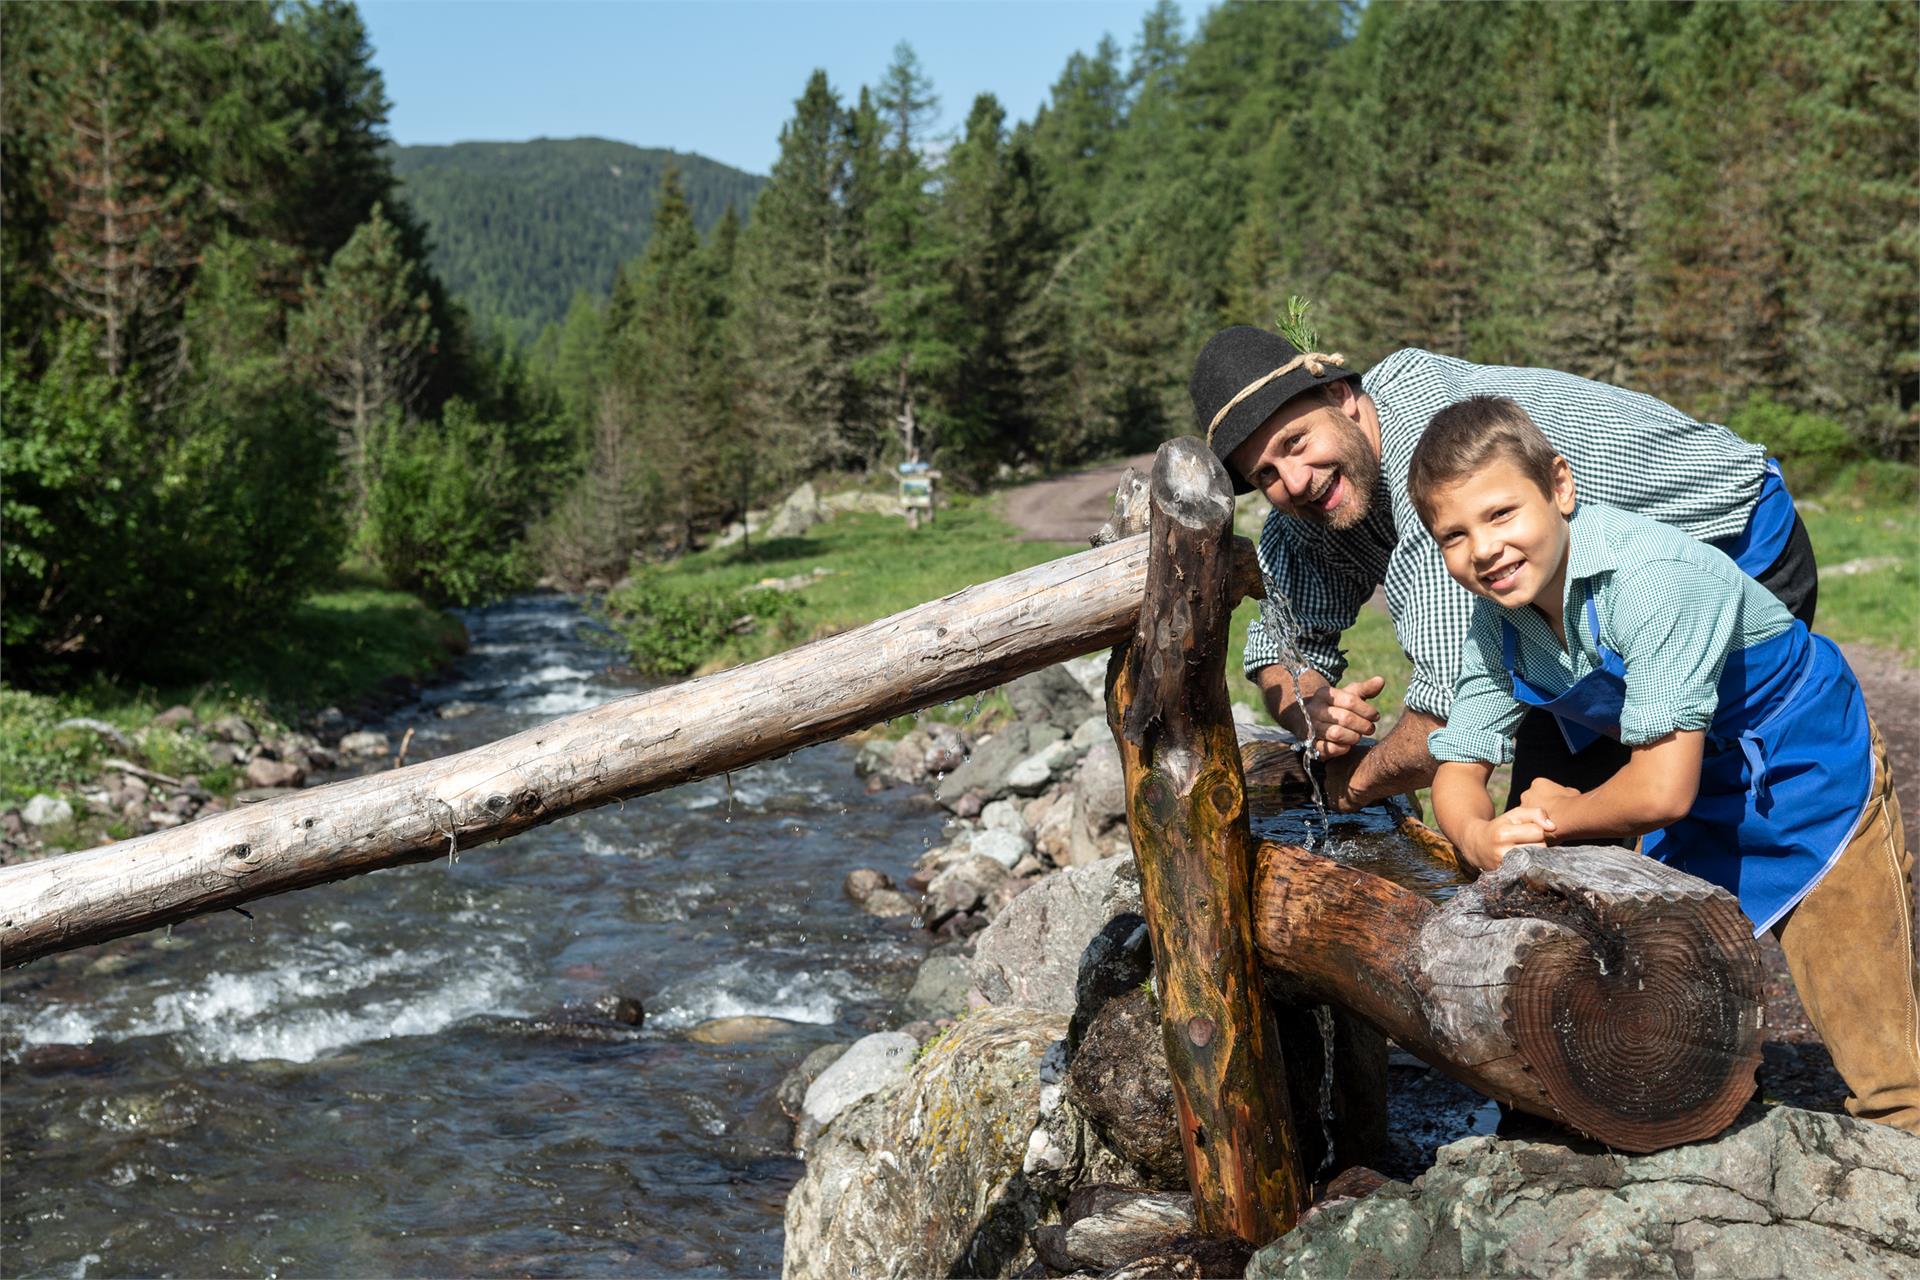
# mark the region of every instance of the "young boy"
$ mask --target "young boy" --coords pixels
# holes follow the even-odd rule
[[[1914,961],[1912,867],[1879,733],[1867,715],[1860,688],[1836,646],[1809,630],[1721,552],[1653,520],[1608,507],[1578,503],[1571,470],[1516,402],[1479,396],[1436,413],[1410,461],[1409,494],[1454,579],[1477,596],[1448,723],[1428,738],[1439,767],[1431,792],[1442,831],[1478,866],[1490,869],[1519,845],[1596,843],[1641,836],[1641,851],[1731,891],[1756,928],[1778,936],[1804,1005],[1850,1089],[1848,1112],[1920,1133],[1920,968]],[[1496,816],[1486,788],[1492,769],[1510,758],[1513,730],[1530,705],[1547,710],[1575,751],[1605,734],[1630,747],[1630,761],[1614,778],[1586,793],[1542,778],[1512,811]]]

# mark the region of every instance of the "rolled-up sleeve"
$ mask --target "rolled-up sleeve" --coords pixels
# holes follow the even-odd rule
[[[1268,516],[1258,546],[1258,561],[1271,590],[1277,590],[1287,597],[1301,628],[1296,647],[1305,662],[1330,682],[1338,683],[1348,664],[1339,639],[1354,622],[1376,584],[1336,570],[1309,545],[1303,532],[1293,523],[1276,514]],[[1284,664],[1280,646],[1259,616],[1249,626],[1242,670],[1250,679],[1263,666]]]
[[[1738,583],[1683,560],[1656,560],[1620,570],[1614,584],[1609,628],[1626,667],[1625,695],[1620,726],[1620,740],[1628,746],[1645,745],[1678,730],[1704,730],[1710,726],[1719,704],[1718,685],[1728,656],[1739,637],[1743,594]]]
[[[1498,618],[1487,608],[1471,607],[1471,622],[1459,658],[1447,723],[1428,735],[1428,752],[1438,761],[1506,764],[1512,759],[1514,734],[1525,710],[1513,693],[1512,679],[1501,658]]]
[[[1406,707],[1448,720],[1470,620],[1475,614],[1475,598],[1448,575],[1436,544],[1423,533],[1405,539],[1396,547],[1386,580],[1389,609],[1395,620],[1396,635],[1413,666],[1405,699]]]

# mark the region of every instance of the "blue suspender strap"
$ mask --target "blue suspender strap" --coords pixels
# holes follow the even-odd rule
[[[1593,591],[1589,590],[1585,604],[1585,613],[1592,641],[1594,658],[1597,665],[1604,665],[1604,660],[1601,653],[1600,630]]]
[[[1503,662],[1509,673],[1518,676],[1517,654],[1517,636],[1515,630],[1509,621],[1501,619]]]

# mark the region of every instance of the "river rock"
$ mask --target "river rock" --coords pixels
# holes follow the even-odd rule
[[[297,788],[303,784],[307,776],[306,770],[296,763],[259,756],[250,761],[246,767],[244,778],[250,787],[267,788]]]
[[[1023,1253],[1027,1235],[1045,1208],[1021,1176],[1022,1157],[1037,1109],[1041,1058],[1064,1031],[1064,1017],[1024,1010],[989,1009],[972,1016],[929,1046],[897,1093],[875,1095],[851,1107],[809,1148],[806,1171],[787,1200],[783,1280],[878,1280],[939,1275],[1004,1276]]]
[[[1070,770],[1078,755],[1070,742],[1060,738],[1017,763],[1006,775],[1005,787],[1016,795],[1033,796],[1045,789],[1055,778]]]
[[[971,794],[982,802],[1004,795],[1006,774],[1030,753],[1031,729],[1025,724],[1015,722],[975,746],[972,755],[949,773],[936,789],[936,798],[951,810],[958,812],[958,801]]]
[[[1128,912],[1114,916],[1089,942],[1080,959],[1075,989],[1075,1005],[1067,1042],[1070,1053],[1078,1047],[1092,1021],[1109,1000],[1132,993],[1148,983],[1154,971],[1150,932],[1146,920],[1139,914]]]
[[[713,1045],[731,1045],[757,1042],[792,1030],[796,1024],[782,1019],[758,1015],[738,1015],[707,1020],[698,1024],[685,1033],[687,1039],[699,1043]]]
[[[387,734],[363,730],[345,735],[338,741],[337,750],[342,756],[353,758],[367,758],[387,755],[391,749]]]
[[[1002,829],[987,829],[973,833],[967,847],[970,854],[987,858],[1010,870],[1031,850],[1031,843],[1025,835],[1019,832]]]
[[[73,819],[74,813],[71,803],[63,798],[41,793],[33,796],[21,810],[21,818],[27,825],[37,827],[56,825],[69,822]]]
[[[1067,790],[1060,793],[1039,815],[1033,826],[1033,841],[1036,852],[1057,866],[1068,865],[1077,800],[1073,791]]]
[[[855,754],[854,769],[856,776],[863,778],[877,776],[890,777],[897,776],[898,771],[895,765],[896,744],[885,739],[875,738],[862,743]]]
[[[855,868],[847,873],[843,881],[843,894],[856,904],[863,904],[875,891],[895,888],[894,880],[885,873],[873,868]]]
[[[790,1144],[803,1113],[806,1093],[822,1073],[845,1053],[849,1047],[845,1042],[818,1046],[784,1076],[774,1092],[773,1104],[783,1117],[787,1127],[786,1138]]]
[[[1083,752],[1102,742],[1112,742],[1112,731],[1104,714],[1095,714],[1086,718],[1074,729],[1069,740],[1075,748]]]
[[[924,959],[905,1002],[906,1011],[914,1017],[927,1018],[954,1017],[966,1009],[966,994],[972,980],[971,968],[965,957],[952,950],[935,950]]]
[[[866,914],[879,918],[893,918],[915,915],[922,909],[919,900],[895,889],[884,888],[876,890],[858,904]]]
[[[1529,1277],[1563,1276],[1912,1277],[1920,1267],[1920,1136],[1844,1116],[1776,1107],[1712,1140],[1640,1157],[1554,1143],[1475,1137],[1440,1148],[1435,1166],[1410,1185],[1389,1182],[1371,1196],[1332,1206],[1254,1256],[1248,1277],[1300,1277],[1357,1274],[1386,1277],[1477,1274]]]
[[[1031,723],[1048,723],[1069,734],[1083,720],[1098,710],[1095,700],[1062,663],[1019,677],[1004,688],[1015,713],[1021,720]]]
[[[156,715],[150,723],[155,727],[166,729],[176,729],[195,723],[195,715],[192,709],[185,705],[177,704]]]
[[[968,740],[956,727],[936,722],[928,730],[928,741],[921,763],[919,778],[930,776],[941,778],[959,768],[967,761],[971,748]]]
[[[804,482],[784,499],[767,527],[766,536],[770,538],[788,538],[801,536],[824,519],[817,494],[811,482]]]
[[[1090,941],[1116,914],[1141,911],[1138,878],[1130,856],[1118,856],[1084,867],[1070,868],[1043,878],[1007,906],[975,942],[974,983],[988,1002],[1069,1014],[1074,1010],[1080,960]]]
[[[1072,1219],[1063,1228],[1063,1252],[1078,1265],[1104,1269],[1120,1266],[1193,1230],[1195,1223],[1191,1194],[1179,1192],[1153,1192],[1130,1188],[1089,1187],[1075,1190],[1065,1217]],[[1091,1211],[1075,1214],[1075,1201],[1088,1201],[1094,1206]]]
[[[244,745],[253,743],[256,739],[257,735],[252,725],[244,718],[236,714],[228,714],[217,719],[209,726],[210,732],[216,737],[226,742]]]
[[[955,914],[970,912],[981,906],[989,895],[1009,877],[1007,868],[990,857],[970,853],[939,872],[928,885],[922,910],[923,920],[929,929],[937,928]]]
[[[1143,1174],[1150,1186],[1176,1190],[1187,1183],[1171,1076],[1166,1063],[1158,1008],[1150,995],[1137,986],[1128,993],[1105,1000],[1091,1019],[1067,1069],[1065,1093],[1106,1146]]]
[[[1012,800],[1001,799],[984,806],[979,820],[983,829],[991,831],[1004,831],[1023,836],[1028,835],[1031,829],[1021,810]]]
[[[903,1081],[919,1047],[912,1036],[899,1032],[882,1032],[867,1036],[856,1042],[819,1074],[806,1091],[795,1142],[802,1149],[851,1104]]]

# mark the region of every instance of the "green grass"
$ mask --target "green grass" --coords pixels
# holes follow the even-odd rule
[[[1838,641],[1870,643],[1899,654],[1908,665],[1920,665],[1920,504],[1875,492],[1864,495],[1843,481],[1816,498],[1798,502],[1814,546],[1820,573],[1815,630]]]
[[[959,498],[941,511],[938,521],[910,532],[899,518],[867,514],[842,514],[799,537],[755,541],[749,551],[734,547],[691,555],[649,576],[647,588],[612,593],[607,604],[617,623],[645,612],[651,593],[668,592],[681,596],[749,594],[763,580],[792,578],[825,570],[800,590],[784,594],[772,625],[758,626],[751,634],[729,635],[687,664],[707,671],[759,659],[802,642],[837,633],[938,598],[971,585],[1009,574],[1084,548],[1071,544],[1016,541],[1016,531],[997,515],[990,501]]]
[[[177,704],[190,706],[201,724],[233,712],[268,730],[292,723],[324,705],[353,702],[393,675],[425,676],[465,643],[459,621],[410,595],[385,589],[363,574],[345,570],[337,582],[291,611],[279,632],[247,639],[222,656],[219,676],[194,684],[157,688],[98,680],[65,692],[43,693],[0,686],[0,804],[18,804],[38,792],[69,791],[97,774],[100,760],[124,753],[88,730],[57,728],[63,719],[82,717],[102,720],[120,729],[134,743],[134,760],[169,776],[196,775],[215,794],[225,794],[241,782],[237,769],[212,765],[198,736],[154,727],[151,722],[159,712]]]

